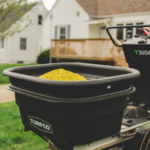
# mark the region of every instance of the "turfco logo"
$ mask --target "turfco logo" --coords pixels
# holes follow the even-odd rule
[[[137,56],[138,55],[150,55],[150,50],[134,50]]]
[[[28,116],[29,121],[30,125],[31,125],[42,131],[50,133],[53,133],[51,124],[48,123],[39,118],[31,116]]]

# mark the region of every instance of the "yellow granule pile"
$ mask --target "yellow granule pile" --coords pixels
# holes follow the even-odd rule
[[[38,77],[39,78],[51,80],[66,81],[82,81],[87,80],[85,78],[78,74],[73,73],[73,72],[62,69],[56,69],[58,70],[54,70],[47,73]]]

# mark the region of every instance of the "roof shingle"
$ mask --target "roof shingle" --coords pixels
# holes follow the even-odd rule
[[[150,11],[150,1],[148,0],[125,0],[127,1],[121,0],[76,0],[85,10],[90,16],[99,16],[112,15],[119,14],[130,13],[143,12]]]

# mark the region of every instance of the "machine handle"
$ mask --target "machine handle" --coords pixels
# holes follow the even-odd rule
[[[113,29],[122,28],[129,28],[133,27],[131,28],[136,27],[137,29],[137,27],[141,28],[142,27],[150,27],[150,25],[129,25],[127,26],[116,26],[108,27],[106,30],[110,38],[114,45],[118,47],[122,47],[122,45],[120,45],[116,44],[109,31],[109,29]]]

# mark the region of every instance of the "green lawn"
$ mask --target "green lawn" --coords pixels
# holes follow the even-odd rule
[[[48,149],[48,143],[46,142],[31,131],[25,132],[24,131],[24,127],[22,124],[19,109],[15,102],[10,102],[8,103],[1,103],[0,106],[0,150],[44,150]]]
[[[34,64],[0,64],[0,85],[7,84],[9,83],[9,78],[5,76],[2,75],[3,70],[8,69],[6,68],[18,67],[23,66],[36,65]]]

